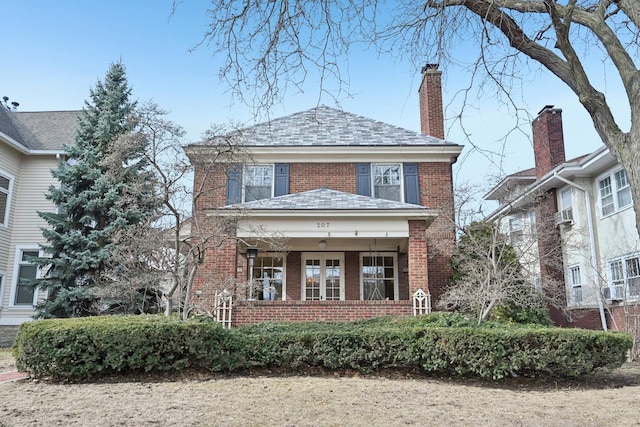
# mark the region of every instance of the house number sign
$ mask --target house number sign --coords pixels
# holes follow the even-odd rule
[[[317,222],[316,225],[317,229],[318,228],[324,229],[329,228],[330,224],[329,222]]]

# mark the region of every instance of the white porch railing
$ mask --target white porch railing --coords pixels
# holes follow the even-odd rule
[[[413,295],[413,312],[414,316],[431,313],[431,298],[430,293],[423,291],[420,287]]]
[[[216,321],[222,324],[224,328],[229,329],[231,328],[232,317],[233,297],[231,293],[225,289],[221,293],[216,293],[215,300],[215,313],[214,313]]]

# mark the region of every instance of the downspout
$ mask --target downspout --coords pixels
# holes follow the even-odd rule
[[[554,178],[556,178],[570,186],[584,192],[585,195],[588,227],[589,232],[590,248],[592,263],[598,271],[599,265],[597,258],[595,242],[594,230],[590,196],[589,190],[559,175],[557,171],[554,174]],[[600,315],[602,327],[604,331],[608,330],[602,296],[600,291],[601,287],[601,280],[599,272],[596,270],[595,279],[598,292],[597,293],[597,297],[598,307]]]

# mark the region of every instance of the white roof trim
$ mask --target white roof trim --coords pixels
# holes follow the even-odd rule
[[[19,151],[25,154],[29,154],[29,149],[25,146],[2,132],[0,132],[0,136],[10,145],[12,146]]]
[[[239,216],[245,218],[276,218],[313,217],[317,218],[328,217],[340,217],[347,218],[351,217],[364,218],[375,218],[386,217],[403,218],[408,220],[413,219],[423,219],[437,216],[442,212],[438,209],[377,209],[355,210],[338,209],[332,210],[320,209],[316,210],[312,209],[287,210],[283,209],[257,209],[253,210],[231,209],[210,209],[206,211],[207,217],[222,216]]]

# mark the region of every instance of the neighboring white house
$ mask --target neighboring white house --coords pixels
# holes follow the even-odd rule
[[[633,331],[638,320],[635,308],[640,302],[640,242],[635,223],[635,216],[629,183],[625,171],[606,147],[572,160],[565,160],[561,110],[547,105],[533,123],[534,152],[536,163],[535,168],[509,175],[486,195],[485,199],[499,201],[499,208],[490,215],[489,219],[501,219],[504,228],[513,233],[513,224],[521,224],[524,229],[546,227],[546,233],[529,233],[526,238],[536,240],[535,250],[529,250],[526,256],[538,257],[537,270],[530,273],[544,284],[544,278],[554,275],[564,282],[566,290],[565,298],[568,315],[563,319],[554,319],[557,323],[592,328],[606,328]],[[546,257],[555,247],[559,248],[555,261]]]
[[[44,242],[41,230],[46,224],[38,215],[36,211],[50,211],[56,208],[51,202],[45,199],[45,193],[50,185],[56,185],[57,181],[51,175],[51,170],[56,168],[63,152],[61,147],[63,143],[72,144],[77,126],[78,111],[26,112],[9,111],[0,104],[0,325],[18,325],[33,318],[35,303],[45,296],[23,284],[38,275],[38,269],[29,262],[30,257],[38,255],[40,251],[39,245]]]

